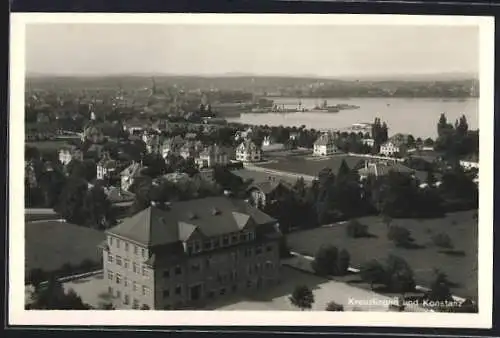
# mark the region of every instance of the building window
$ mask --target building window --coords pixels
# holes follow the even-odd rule
[[[142,289],[142,294],[145,296],[149,294],[149,288],[145,286],[143,286]]]
[[[163,298],[168,298],[170,296],[170,292],[167,288],[167,290],[164,290],[163,293]]]
[[[229,236],[225,235],[224,235],[222,239],[222,244],[223,248],[224,246],[228,246],[229,244]]]
[[[116,291],[116,296],[117,298],[121,298],[121,291],[119,290]]]
[[[124,304],[127,305],[130,303],[129,295],[125,294],[124,297]]]
[[[194,263],[191,265],[192,271],[197,272],[199,272],[201,269],[201,265],[198,263]]]
[[[112,271],[108,271],[108,278],[109,280],[113,280],[113,272]]]
[[[211,250],[212,248],[212,242],[209,240],[208,240],[204,242],[204,246],[203,249],[206,250]]]
[[[133,250],[135,255],[139,254],[138,253],[138,246],[134,245],[134,250]]]
[[[241,233],[240,236],[240,242],[245,242],[247,238],[247,234],[245,233]]]
[[[108,253],[107,257],[108,255],[108,261],[109,263],[113,263],[113,255],[110,253]]]
[[[128,259],[124,259],[124,268],[127,269],[128,269],[130,264],[130,260]]]
[[[177,295],[181,295],[182,293],[182,287],[183,286],[179,285],[175,288],[175,294]]]
[[[142,256],[145,258],[147,258],[146,253],[146,251],[143,247],[142,250]]]
[[[199,241],[195,241],[194,243],[193,241],[193,253],[197,253],[201,251],[201,246]]]
[[[169,278],[170,276],[170,272],[167,268],[167,270],[164,270],[163,273],[163,277],[165,278]]]
[[[124,286],[127,287],[128,285],[128,281],[127,277],[124,277]]]
[[[134,262],[133,265],[133,272],[135,273],[139,273],[139,269],[138,264]]]
[[[175,269],[175,273],[176,275],[180,275],[182,274],[182,270],[181,266],[176,266]]]
[[[124,247],[125,247],[125,251],[128,252],[129,248],[129,243],[127,242],[125,242]]]
[[[249,232],[248,235],[248,240],[251,241],[255,239],[255,233],[253,232]]]
[[[138,288],[138,286],[137,282],[134,281],[133,284],[133,291],[136,292]]]
[[[118,256],[117,254],[116,259],[116,264],[120,266],[122,265],[122,260],[121,256]]]
[[[112,287],[110,286],[109,285],[108,290],[109,295],[113,296],[111,295],[113,295],[113,291],[114,291]]]
[[[262,252],[262,245],[261,247],[260,245],[256,247],[255,250],[256,255],[260,255]]]
[[[112,247],[113,245],[113,237],[109,236],[108,238],[109,242],[109,246]]]
[[[237,244],[238,242],[238,235],[235,234],[231,236],[231,244]]]
[[[118,272],[116,275],[116,282],[117,284],[121,284],[121,279],[122,281],[121,276]]]
[[[148,269],[144,266],[142,266],[142,274],[144,277],[148,277]]]
[[[134,299],[133,302],[133,309],[139,309],[139,301],[136,299]]]
[[[121,243],[120,239],[117,239],[116,242],[116,247],[119,248],[120,248],[120,241]]]

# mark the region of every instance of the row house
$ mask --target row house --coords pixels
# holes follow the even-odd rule
[[[256,162],[261,161],[262,156],[262,152],[261,148],[256,145],[253,141],[247,139],[238,145],[236,149],[236,160],[244,162]]]
[[[117,174],[120,166],[120,163],[116,160],[112,159],[109,155],[110,154],[105,154],[103,157],[97,164],[96,170],[97,170],[96,174],[96,178],[99,180],[104,180],[112,177]]]
[[[406,154],[408,141],[408,135],[401,134],[397,134],[392,136],[389,140],[380,146],[380,151],[379,151],[381,155],[389,156],[400,155],[402,156]]]
[[[229,163],[230,157],[229,159],[230,154],[227,150],[217,145],[213,145],[206,148],[201,152],[200,152],[195,161],[199,168],[209,168],[213,167],[217,165],[221,165],[223,166]]]
[[[280,282],[280,266],[279,243],[281,236],[276,220],[242,200],[225,197],[210,197],[168,204],[154,204],[105,232],[108,239],[100,246],[103,250],[103,273],[115,309],[171,310],[184,309],[203,309],[215,301],[241,294],[255,293],[274,286]]]
[[[83,161],[83,151],[79,148],[74,146],[72,147],[65,147],[59,150],[58,156],[59,160],[63,165],[67,165],[69,163],[73,160]]]

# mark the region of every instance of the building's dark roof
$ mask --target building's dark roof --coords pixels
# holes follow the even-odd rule
[[[174,203],[168,206],[151,206],[131,217],[107,232],[150,247],[174,243],[188,239],[191,234],[195,232],[207,237],[218,236],[242,230],[248,224],[262,225],[276,222],[273,218],[253,207],[244,201],[225,197],[211,197]]]
[[[284,187],[291,190],[291,186],[287,183],[283,181],[279,180],[272,179],[267,181],[259,182],[255,183],[250,186],[248,190],[257,189],[261,191],[265,194],[267,195],[271,193],[277,189],[279,186]]]
[[[397,163],[374,163],[366,167],[359,170],[360,175],[367,175],[384,176],[388,175],[392,171],[402,173],[410,174],[414,174],[416,170],[414,170],[396,162]]]
[[[328,133],[323,133],[325,134],[320,135],[320,137],[316,140],[314,144],[318,146],[334,146],[334,137],[332,134]]]

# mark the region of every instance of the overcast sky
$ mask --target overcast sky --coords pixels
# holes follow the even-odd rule
[[[281,75],[315,75],[320,76],[425,74],[440,73],[478,73],[479,55],[478,28],[470,26],[455,27],[445,26],[275,26],[237,26],[114,24],[29,24],[26,28],[26,69],[28,73],[71,75],[153,73],[206,75],[210,74],[243,73]]]

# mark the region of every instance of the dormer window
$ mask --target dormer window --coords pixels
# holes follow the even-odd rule
[[[229,237],[228,235],[224,235],[222,238],[222,244],[223,248],[224,246],[228,246],[229,244]]]

